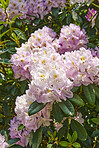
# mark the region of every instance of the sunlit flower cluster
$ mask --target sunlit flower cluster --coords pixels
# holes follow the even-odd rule
[[[23,146],[28,145],[30,133],[33,129],[34,133],[41,126],[49,126],[52,119],[50,119],[50,115],[54,101],[60,102],[69,98],[72,98],[73,96],[71,89],[75,86],[85,85],[86,86],[92,83],[99,85],[99,60],[97,56],[93,56],[90,50],[85,48],[88,41],[85,34],[85,30],[80,30],[79,26],[72,24],[69,26],[64,26],[61,30],[60,34],[59,39],[55,39],[56,33],[51,29],[47,27],[43,27],[43,29],[40,29],[31,34],[31,36],[28,41],[19,48],[17,48],[17,53],[12,56],[11,60],[13,64],[13,68],[16,78],[20,78],[20,80],[27,79],[30,81],[29,88],[24,95],[16,98],[16,105],[15,109],[16,117],[11,121],[10,134],[11,138],[20,138],[19,144]],[[28,111],[29,107],[34,101],[41,103],[47,104],[42,110],[35,114],[31,116],[28,115]],[[82,114],[77,114],[74,119],[83,124]],[[24,130],[17,130],[20,124],[24,124]],[[57,131],[63,125],[57,124]],[[67,48],[70,40],[71,46]],[[72,40],[73,37],[73,42]]]
[[[99,68],[97,67],[99,64],[99,59],[97,57],[93,57],[90,50],[86,50],[86,49],[82,47],[82,48],[79,49],[81,50],[75,51],[73,53],[73,50],[70,54],[70,52],[66,52],[64,53],[66,54],[62,55],[64,59],[65,69],[66,67],[66,73],[67,77],[71,79],[73,82],[75,87],[76,86],[80,86],[82,84],[87,86],[88,85],[93,82],[99,85]]]
[[[31,64],[30,66],[30,59],[31,53],[35,53],[36,52],[38,53],[41,47],[46,47],[50,46],[50,43],[51,45],[53,39],[55,38],[56,34],[53,30],[45,26],[46,27],[41,28],[43,29],[38,29],[38,30],[31,34],[31,36],[28,41],[19,48],[16,48],[17,52],[17,53],[12,56],[11,60],[13,64],[13,70],[15,74],[15,78],[21,78],[21,80],[27,79],[31,79],[30,68]]]
[[[53,43],[54,48],[55,46],[56,51],[62,54],[66,52],[67,51],[72,51],[77,50],[81,47],[86,47],[86,45],[88,41],[86,37],[86,33],[84,29],[81,30],[80,27],[74,24],[70,24],[69,26],[63,26],[63,28],[61,28],[61,32],[58,40],[57,38]]]

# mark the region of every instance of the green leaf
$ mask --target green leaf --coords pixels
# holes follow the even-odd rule
[[[47,148],[52,148],[52,145],[54,144],[49,144],[48,143]]]
[[[91,145],[91,143],[92,141],[88,135],[87,138],[85,141],[81,141],[84,147],[85,146],[87,148],[93,147]]]
[[[8,22],[0,21],[0,24],[8,24]]]
[[[67,135],[68,142],[69,140],[70,144],[72,142],[72,138],[69,132]]]
[[[99,118],[93,118],[91,119],[92,121],[93,122],[98,125],[99,125]]]
[[[98,14],[95,20],[95,25],[98,30],[99,28],[99,14]]]
[[[16,144],[16,145],[9,146],[8,148],[24,148],[21,146]]]
[[[4,74],[0,73],[0,82],[5,81],[7,80]]]
[[[63,136],[66,137],[67,137],[68,129],[69,124],[68,119],[66,119],[63,124],[63,127],[59,129],[58,133],[59,141]]]
[[[74,108],[72,104],[69,100],[65,100],[67,101],[63,101],[59,103],[58,103],[62,111],[68,116],[74,116]]]
[[[10,0],[6,0],[7,6],[8,7]]]
[[[24,129],[25,126],[22,124],[20,124],[18,128],[18,130],[20,130]]]
[[[27,81],[25,80],[21,82],[21,86],[20,90],[22,94],[25,92],[26,84],[27,86]]]
[[[1,25],[0,28],[0,32],[4,27],[4,25]]]
[[[91,85],[85,86],[83,84],[83,91],[87,101],[89,105],[94,105],[95,103],[95,91],[93,85],[89,84]]]
[[[99,99],[96,99],[96,111],[99,112]]]
[[[77,121],[73,119],[71,121],[71,128],[73,132],[76,131],[78,136],[78,140],[79,139],[83,141],[85,141],[87,138],[87,133],[85,128],[83,127],[85,126],[83,126]]]
[[[78,14],[74,11],[72,11],[72,17],[75,22],[78,18]]]
[[[23,14],[19,14],[15,16],[14,16],[11,21],[14,21],[15,20]]]
[[[39,18],[35,18],[33,22],[34,24],[38,25],[39,24],[41,19]]]
[[[75,130],[72,135],[72,143],[74,143],[77,139],[77,132]]]
[[[8,29],[8,30],[2,33],[0,37],[2,37],[6,34],[11,34],[11,29]]]
[[[78,143],[76,142],[72,144],[75,148],[78,148],[82,146]]]
[[[82,20],[81,16],[78,15],[77,22],[81,24],[83,24],[83,20]]]
[[[10,115],[8,103],[7,102],[3,102],[3,107],[4,115],[9,116]]]
[[[88,29],[89,23],[84,23],[82,26],[82,28],[86,29],[87,27]]]
[[[70,13],[66,16],[66,24],[69,25],[71,23],[72,19],[72,17]]]
[[[73,98],[69,98],[69,102],[70,101],[76,105],[80,106],[84,106],[84,104],[85,106],[84,101],[80,98],[81,97],[76,94],[74,94]]]
[[[66,12],[67,14],[66,9],[61,15],[61,21],[63,21],[63,20],[66,16]]]
[[[0,0],[1,3],[4,9],[8,8],[7,7],[7,4],[5,0]]]
[[[88,37],[91,39],[96,37],[96,29],[94,28],[89,28],[88,33]]]
[[[73,87],[71,91],[74,93],[75,92],[80,88],[78,87]]]
[[[66,141],[60,141],[59,144],[64,147],[68,146],[70,144]]]
[[[98,136],[99,138],[99,130],[96,130],[95,132],[94,130],[91,136],[93,137],[97,137]]]
[[[29,108],[28,112],[29,116],[30,116],[38,112],[43,109],[46,105],[47,104],[39,103],[36,101],[32,103]]]
[[[96,97],[99,99],[99,86],[93,85],[95,92]]]
[[[18,19],[14,22],[16,23],[18,27],[21,27],[22,25],[22,20]]]
[[[53,106],[53,115],[54,119],[58,122],[61,122],[64,116],[62,111],[57,103],[54,103]]]
[[[52,15],[56,17],[57,17],[59,12],[58,8],[52,8],[51,11],[52,11]]]
[[[15,144],[21,139],[18,138],[13,138],[15,139],[10,139],[8,142],[8,143],[10,146],[8,147],[10,147]]]
[[[35,133],[33,132],[32,146],[32,148],[39,148],[40,142],[41,144],[42,136],[42,128],[40,127]]]
[[[26,40],[26,39],[25,35],[23,31],[17,28],[13,28],[13,30],[17,35],[18,37],[24,40]]]

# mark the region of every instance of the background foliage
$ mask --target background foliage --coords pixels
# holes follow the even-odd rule
[[[95,49],[96,46],[99,47],[99,8],[98,1],[94,0],[90,0],[89,2],[84,5],[80,5],[76,4],[72,5],[67,0],[65,9],[53,8],[52,7],[52,11],[41,20],[41,18],[36,18],[30,23],[28,19],[18,19],[19,15],[12,18],[12,20],[7,19],[6,22],[0,21],[0,130],[1,134],[5,135],[6,139],[12,148],[22,147],[14,144],[20,139],[11,140],[9,136],[9,125],[10,121],[15,115],[14,111],[15,105],[15,100],[17,96],[24,94],[28,87],[28,80],[20,81],[14,78],[14,74],[11,67],[12,65],[10,59],[12,54],[16,53],[15,47],[20,47],[22,43],[26,42],[30,36],[32,32],[33,32],[39,28],[41,28],[46,25],[46,26],[50,27],[59,35],[61,29],[63,25],[68,25],[71,23],[73,23],[80,26],[80,27],[85,29],[88,37],[88,42],[87,47]],[[57,148],[68,147],[72,148],[73,147],[78,148],[76,147],[87,148],[98,148],[99,146],[99,90],[99,86],[89,85],[88,87],[84,86],[77,87],[73,88],[74,95],[73,99],[69,99],[68,101],[60,103],[54,102],[52,114],[50,117],[60,123],[65,115],[67,117],[63,123],[63,127],[57,132],[53,126],[53,123],[51,123],[50,127],[43,127],[37,130],[36,133],[32,132],[30,142],[27,148],[38,148],[36,147],[45,148]],[[91,22],[86,21],[88,20],[85,17],[87,13],[88,8],[94,8],[97,12],[97,16],[95,21],[95,25],[92,29]],[[73,119],[73,117],[77,111],[81,112],[84,121],[83,127],[80,123]],[[6,10],[10,0],[1,1],[1,6]],[[30,114],[33,114],[31,107]],[[24,127],[20,126],[20,130]],[[36,105],[39,106],[39,104]],[[57,114],[58,111],[58,116]]]

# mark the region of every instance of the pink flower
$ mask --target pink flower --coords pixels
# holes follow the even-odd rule
[[[87,15],[85,17],[89,22],[92,21],[92,28],[93,28],[95,24],[95,20],[97,15],[96,16],[97,11],[92,8],[91,10],[89,7]]]
[[[76,25],[71,23],[68,27],[67,24],[65,27],[64,25],[62,29],[61,27],[61,32],[58,40],[57,38],[52,44],[54,46],[55,50],[61,54],[63,54],[68,51],[71,52],[69,51],[79,50],[80,47],[86,47],[86,45],[88,41],[86,37],[86,33],[84,29],[81,30],[79,26]]]

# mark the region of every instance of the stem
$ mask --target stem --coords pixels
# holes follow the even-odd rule
[[[93,3],[91,4],[93,5],[98,8],[99,8],[99,6]]]

